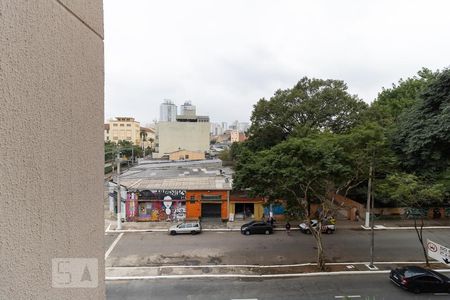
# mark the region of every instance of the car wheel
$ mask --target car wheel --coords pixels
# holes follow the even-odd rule
[[[308,228],[306,231],[306,234],[311,234],[311,232]]]
[[[412,292],[416,294],[422,293],[421,292],[420,288],[416,287],[412,289]]]
[[[265,232],[266,235],[269,235],[270,233],[269,229],[268,231],[267,229]]]
[[[332,230],[328,228],[326,231],[327,234],[331,234],[332,232]]]
[[[250,231],[246,230],[248,231],[245,231],[246,236],[247,235],[250,235]]]
[[[191,234],[194,235],[198,232],[195,231],[191,231]]]
[[[175,232],[174,230],[169,233],[172,235],[176,235],[176,230]]]

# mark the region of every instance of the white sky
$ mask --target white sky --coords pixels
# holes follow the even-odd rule
[[[351,92],[370,103],[382,88],[414,74],[423,67],[438,69],[450,66],[450,1],[406,1],[356,0],[352,1],[250,0],[104,0],[105,24],[105,117],[130,116],[145,124],[159,118],[159,106],[163,99],[172,99],[178,106],[188,99],[197,107],[197,114],[210,116],[212,122],[249,121],[253,106],[261,97],[270,98],[277,89],[291,88],[302,76],[345,80]]]

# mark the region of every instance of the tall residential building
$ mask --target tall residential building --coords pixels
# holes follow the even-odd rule
[[[116,117],[115,119],[109,120],[107,124],[105,124],[105,141],[111,141],[116,143],[121,140],[123,140],[131,142],[135,145],[141,145],[140,126],[140,122],[135,121],[135,119],[131,117]]]
[[[195,106],[191,104],[191,101],[187,101],[182,105],[180,107],[180,115],[183,116],[196,116],[196,108]]]
[[[165,99],[163,103],[160,106],[160,122],[174,122],[176,121],[177,111],[177,106],[171,100],[167,99]]]
[[[222,122],[221,124],[222,128],[222,132],[226,132],[224,131],[228,130],[228,126],[227,122]]]

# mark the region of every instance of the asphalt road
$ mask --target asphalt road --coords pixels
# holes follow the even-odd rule
[[[184,235],[170,236],[163,232],[151,233],[125,233],[110,254],[105,266],[141,266],[164,265],[231,264],[290,264],[310,262],[314,262],[316,253],[315,242],[312,236],[296,231],[289,236],[284,232],[276,232],[272,235],[257,235],[245,236],[237,232],[204,232],[198,235]],[[386,230],[375,232],[375,261],[423,261],[423,255],[414,230]],[[339,230],[334,234],[323,236],[326,257],[331,262],[363,262],[369,260],[370,232],[361,230]],[[450,245],[450,230],[446,229],[424,230],[424,237],[445,245]],[[105,238],[105,245],[107,250],[117,234],[108,234]]]
[[[395,300],[408,299],[449,299],[450,295],[442,295],[424,294],[416,295],[402,290],[390,282],[387,274],[373,274],[369,275],[349,275],[291,278],[255,280],[209,279],[182,279],[115,281],[106,282],[106,291],[107,299],[123,299],[132,300],[139,299],[164,300],[169,299],[173,300],[182,299],[196,300],[243,299],[266,300],[309,299],[363,299],[370,300],[391,299]]]

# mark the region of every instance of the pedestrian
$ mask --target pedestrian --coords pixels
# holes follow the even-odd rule
[[[290,221],[288,221],[285,226],[287,234],[290,234],[290,230],[291,226],[289,222]]]
[[[356,209],[355,214],[355,219],[358,223],[360,219],[360,214],[358,209]]]
[[[270,219],[270,223],[273,228],[274,225],[274,220],[272,216]]]

